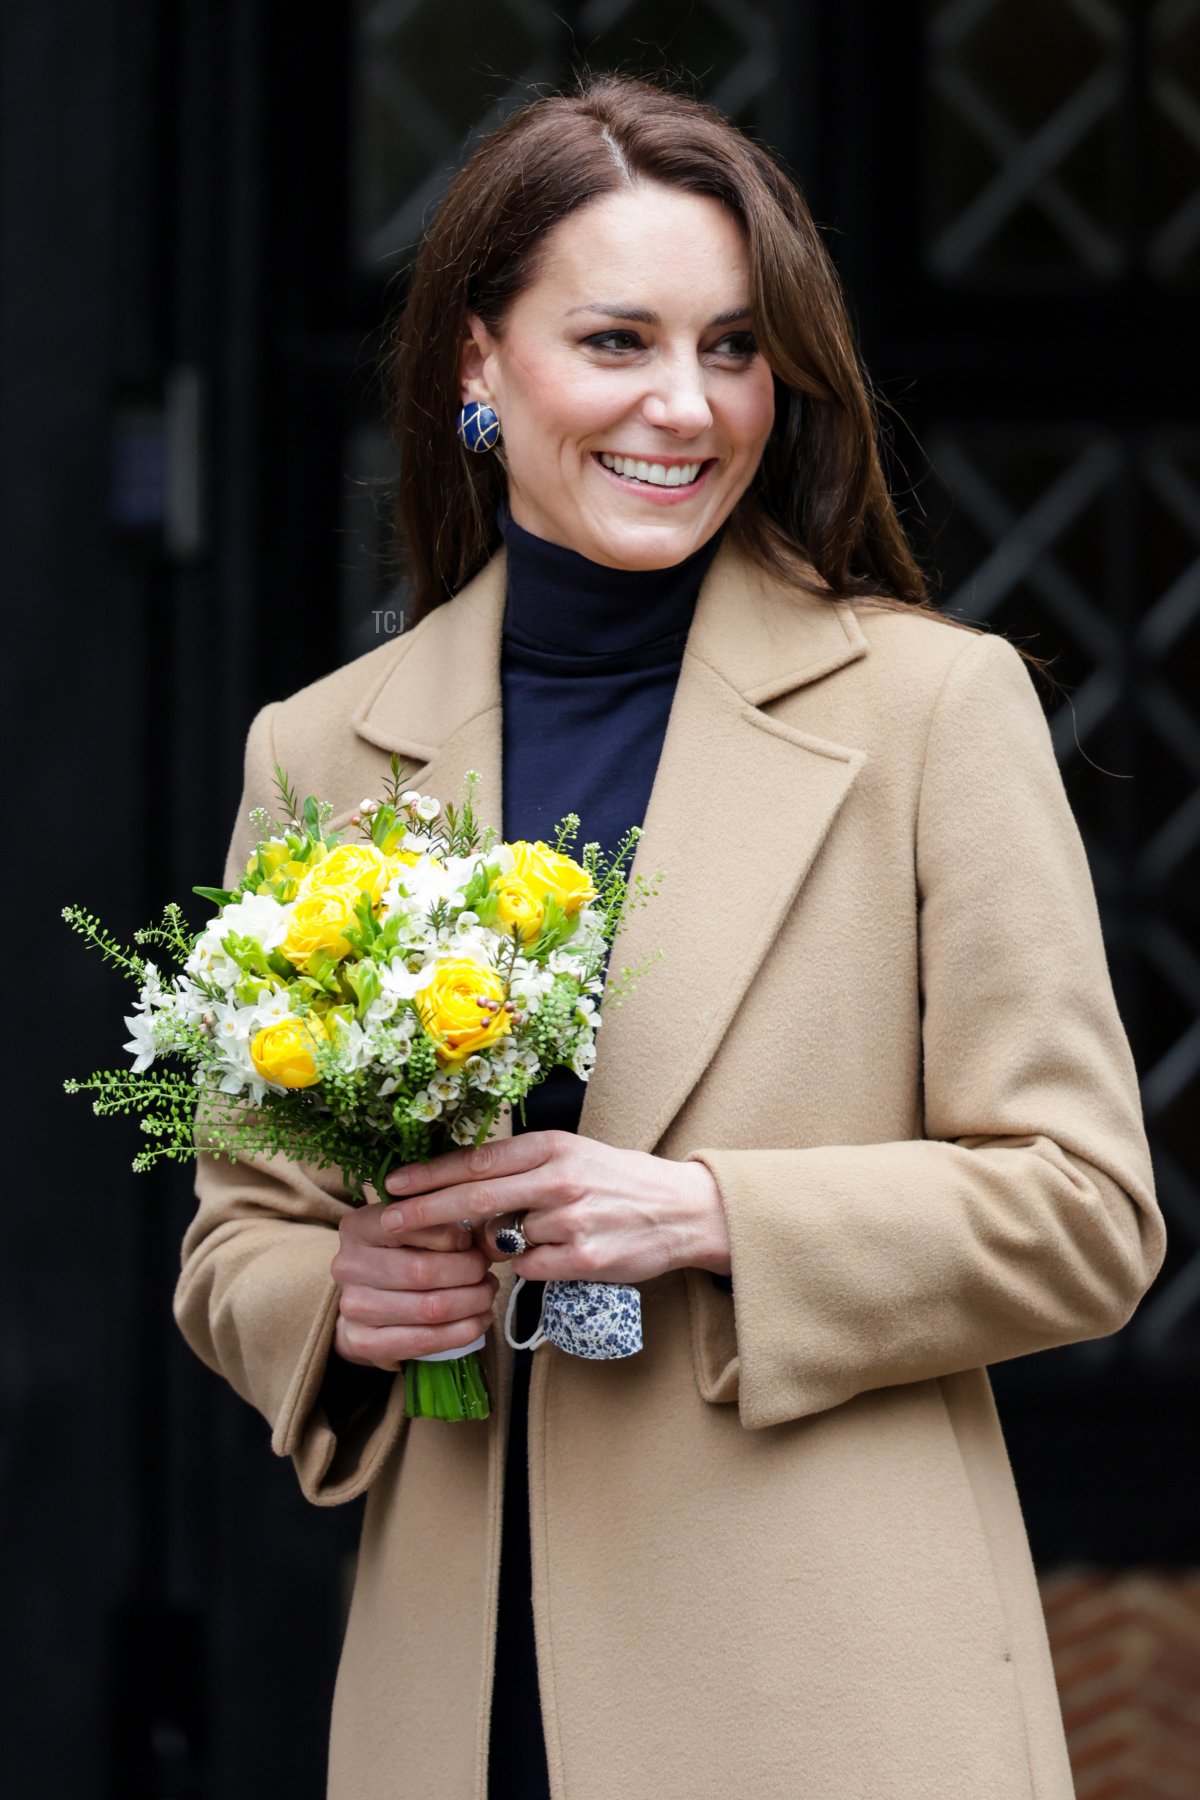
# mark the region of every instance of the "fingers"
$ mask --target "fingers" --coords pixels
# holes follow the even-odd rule
[[[453,1220],[470,1219],[477,1227],[499,1215],[518,1213],[537,1206],[543,1190],[532,1183],[530,1175],[524,1174],[448,1187],[404,1202],[403,1206],[389,1205],[380,1211],[386,1241],[395,1241],[396,1235],[407,1236],[410,1231],[442,1225]]]
[[[420,1325],[377,1328],[338,1316],[334,1344],[337,1351],[345,1360],[394,1372],[401,1363],[413,1357],[429,1355],[448,1350],[462,1350],[486,1333],[494,1321],[490,1305],[487,1310],[442,1325]]]
[[[457,1223],[419,1228],[399,1234],[385,1227],[384,1241],[389,1244],[395,1244],[398,1235],[401,1243],[406,1246],[436,1251],[457,1252],[468,1250],[474,1246],[473,1234],[470,1228]]]
[[[377,1203],[347,1210],[339,1221],[340,1242],[392,1248],[398,1244],[448,1252],[472,1248],[472,1234],[457,1221],[445,1221],[431,1225],[414,1225],[412,1229],[398,1230],[395,1225],[385,1225],[385,1209]]]
[[[511,1262],[516,1275],[528,1281],[568,1280],[573,1281],[635,1281],[643,1278],[642,1274],[629,1274],[616,1246],[611,1254],[604,1254],[592,1243],[565,1245],[547,1243],[505,1260]]]
[[[360,1284],[372,1286],[386,1291],[431,1290],[471,1286],[483,1280],[488,1271],[488,1258],[482,1248],[446,1252],[403,1245],[376,1246],[343,1239],[331,1265],[332,1278],[341,1286]]]
[[[491,1327],[497,1283],[482,1249],[473,1245],[471,1233],[455,1222],[395,1234],[381,1230],[379,1206],[368,1206],[345,1214],[340,1224],[338,1248],[330,1271],[341,1290],[334,1345],[343,1359],[392,1371],[407,1358],[466,1347]]]
[[[490,1315],[498,1284],[496,1277],[489,1273],[472,1285],[428,1290],[385,1290],[365,1285],[351,1284],[343,1288],[340,1303],[340,1316],[352,1324],[378,1330],[396,1327],[437,1327],[484,1314]]]
[[[563,1143],[573,1143],[573,1134],[549,1131],[523,1133],[513,1138],[498,1140],[398,1168],[390,1174],[385,1185],[389,1196],[416,1196],[524,1174],[540,1167],[556,1153]],[[474,1216],[467,1211],[462,1216]]]

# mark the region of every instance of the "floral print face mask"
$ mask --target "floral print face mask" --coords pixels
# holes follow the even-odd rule
[[[638,1353],[643,1347],[640,1296],[637,1288],[610,1283],[560,1280],[545,1283],[541,1316],[534,1335],[523,1343],[513,1338],[512,1327],[518,1295],[525,1282],[523,1277],[516,1278],[505,1315],[505,1338],[512,1348],[535,1350],[547,1341],[568,1354],[592,1360],[618,1359]]]

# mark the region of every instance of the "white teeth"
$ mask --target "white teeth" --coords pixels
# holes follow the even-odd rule
[[[599,453],[599,459],[605,467],[627,479],[636,479],[652,485],[671,487],[690,484],[696,480],[702,466],[701,462],[670,466],[607,453]]]

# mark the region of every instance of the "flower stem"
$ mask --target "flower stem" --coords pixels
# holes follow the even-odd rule
[[[462,1357],[432,1362],[410,1359],[405,1366],[406,1415],[411,1418],[434,1418],[450,1421],[486,1419],[490,1412],[490,1401],[481,1363],[477,1351]]]

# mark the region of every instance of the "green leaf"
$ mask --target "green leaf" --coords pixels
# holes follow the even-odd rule
[[[343,966],[343,976],[357,999],[357,1016],[361,1019],[368,1007],[380,994],[382,985],[376,965],[371,960],[357,963],[348,963]]]
[[[220,888],[196,885],[191,891],[221,908],[230,903],[235,897],[234,891]]]
[[[323,988],[333,992],[336,987],[336,976],[338,960],[323,948],[318,948],[307,958],[305,973]]]
[[[478,913],[499,874],[499,866],[495,864],[478,863],[466,887],[464,894],[464,908]],[[495,902],[491,909],[493,916],[495,911]]]

